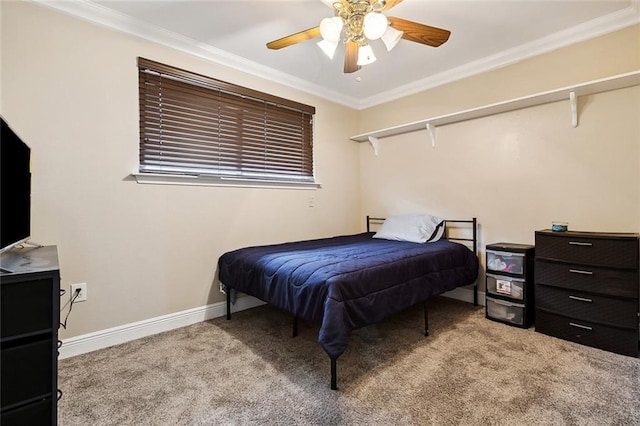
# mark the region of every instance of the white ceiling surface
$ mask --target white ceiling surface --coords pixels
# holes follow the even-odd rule
[[[312,40],[278,50],[267,49],[265,43],[316,26],[322,18],[332,16],[332,11],[322,0],[256,1],[241,0],[231,1],[159,1],[155,0],[133,1],[126,0],[110,1],[87,0],[63,1],[33,0],[94,22],[190,52],[207,59],[303,90],[354,108],[361,109],[461,78],[495,68],[640,22],[640,0],[544,0],[515,0],[497,1],[475,0],[405,0],[386,14],[450,30],[449,41],[437,48],[403,40],[391,52],[387,52],[381,40],[371,42],[377,61],[352,74],[343,74],[344,49],[341,45],[332,61],[325,56]]]

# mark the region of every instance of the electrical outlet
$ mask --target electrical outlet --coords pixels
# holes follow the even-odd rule
[[[87,300],[87,284],[85,283],[78,283],[76,284],[72,284],[71,287],[71,299],[75,302],[82,302]],[[76,293],[79,289],[79,295],[78,293],[76,298]]]

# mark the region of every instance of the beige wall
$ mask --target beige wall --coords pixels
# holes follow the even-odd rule
[[[437,128],[437,145],[432,149],[428,132],[421,131],[379,140],[379,156],[375,156],[367,143],[360,144],[362,213],[379,215],[416,212],[428,212],[450,218],[479,217],[481,246],[498,241],[534,243],[534,230],[550,227],[553,220],[568,221],[570,229],[594,231],[640,231],[640,86],[579,98],[579,127],[571,127],[569,101],[563,101]],[[363,111],[361,115],[361,133],[392,126],[640,69],[640,25],[530,59],[514,65],[476,76]]]
[[[32,148],[33,166],[32,201],[32,235],[35,242],[58,245],[63,287],[79,282],[88,282],[88,301],[74,305],[67,331],[60,330],[65,338],[201,306],[224,300],[213,282],[217,259],[225,251],[247,245],[349,233],[360,228],[358,145],[347,140],[357,129],[353,126],[357,112],[295,90],[70,17],[40,6],[21,2],[2,2],[2,115]],[[316,172],[323,189],[301,190],[140,185],[128,177],[138,166],[138,107],[137,56],[141,56],[316,106],[315,137]],[[315,207],[308,207],[312,197]]]

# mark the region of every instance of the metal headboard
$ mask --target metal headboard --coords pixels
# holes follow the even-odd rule
[[[452,220],[444,219],[445,227],[444,238],[449,240],[458,241],[463,241],[470,242],[473,247],[473,251],[477,256],[478,252],[477,231],[477,218],[474,217],[470,220]],[[472,238],[451,237],[447,235],[447,225],[456,223],[467,224],[472,224]],[[374,217],[367,215],[366,218],[366,226],[367,232],[371,232],[371,223],[373,222],[377,223],[382,222],[386,219],[379,217]]]
[[[459,241],[464,241],[471,242],[473,246],[473,251],[476,255],[478,254],[477,229],[477,218],[474,217],[470,220],[445,220],[445,232],[444,234],[446,239],[450,240]],[[455,223],[472,224],[472,238],[449,237],[446,232],[447,224]]]

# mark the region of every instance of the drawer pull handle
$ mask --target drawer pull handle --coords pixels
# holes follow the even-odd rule
[[[574,300],[579,301],[591,303],[594,301],[592,299],[584,298],[570,295],[569,298]]]
[[[570,321],[569,325],[575,327],[583,329],[592,331],[594,329],[591,327],[571,322]]]
[[[571,241],[569,243],[570,245],[585,246],[589,246],[589,247],[593,245],[592,243],[585,242],[581,242]]]
[[[580,270],[574,269],[569,269],[569,272],[572,273],[587,275],[593,275],[593,272],[589,271]]]

